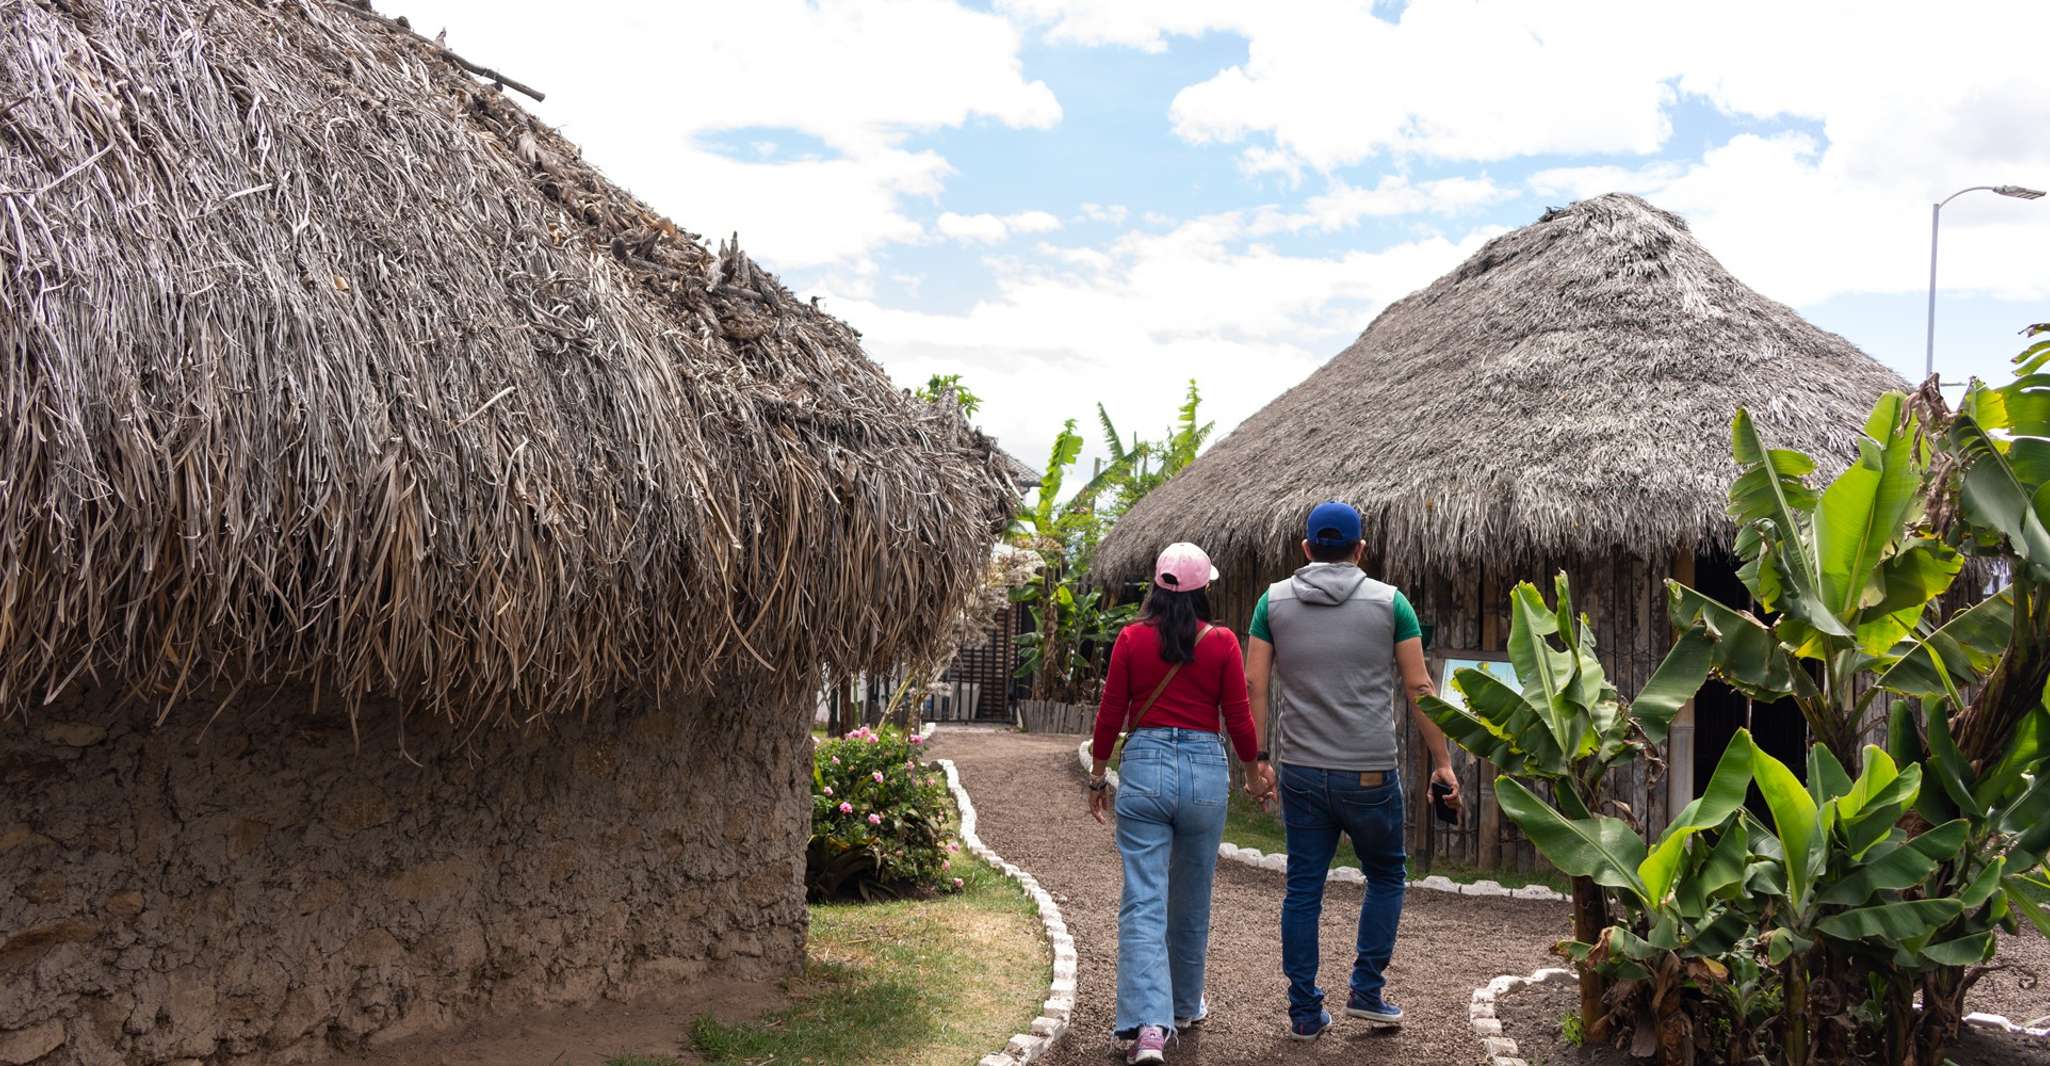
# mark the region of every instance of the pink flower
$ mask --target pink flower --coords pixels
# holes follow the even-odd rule
[[[946,870],[951,868],[951,860],[943,860],[941,869]]]
[[[948,842],[946,846],[946,850],[951,853],[958,853],[960,846],[957,842]]]
[[[881,815],[872,812],[867,819],[870,825],[880,825],[882,821]]]
[[[824,786],[823,790],[823,794],[829,797],[835,794],[831,786]]]
[[[850,802],[841,802],[838,808],[839,812],[843,814],[850,814],[854,812]]]
[[[867,743],[874,744],[879,742],[879,737],[872,733],[864,738]]]
[[[924,744],[924,738],[915,734],[907,737],[908,743],[914,746],[918,746]]]
[[[963,887],[964,883],[963,879],[957,877],[952,880],[952,884],[955,889],[960,889]]]
[[[841,761],[837,756],[830,757],[831,765],[840,765]]]
[[[883,783],[885,779],[883,773],[880,771],[873,771],[871,777],[877,783]]]

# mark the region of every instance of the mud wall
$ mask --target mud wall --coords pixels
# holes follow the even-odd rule
[[[90,694],[0,724],[0,1064],[246,1066],[305,1062],[484,1016],[627,997],[704,977],[760,978],[789,971],[801,958],[805,918],[801,883],[808,814],[802,709],[693,704],[649,710],[645,700],[594,710],[586,719],[473,736],[412,721],[401,738],[392,708],[365,708],[360,744],[338,713],[314,711],[304,692],[267,693],[230,707],[199,737],[214,705],[182,709],[158,728],[153,708],[113,709]]]

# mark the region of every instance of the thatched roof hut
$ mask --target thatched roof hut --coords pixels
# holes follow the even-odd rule
[[[1728,454],[1728,426],[1735,408],[1748,406],[1769,440],[1840,461],[1856,454],[1855,439],[1876,395],[1904,385],[1893,371],[1737,280],[1692,236],[1683,220],[1629,194],[1611,194],[1548,212],[1536,223],[1495,238],[1449,274],[1386,308],[1349,348],[1257,413],[1128,514],[1099,547],[1098,566],[1120,575],[1142,571],[1160,544],[1198,538],[1215,557],[1283,564],[1309,508],[1324,499],[1341,498],[1358,506],[1390,557],[1423,568],[1489,560],[1533,560],[1593,549],[1728,543],[1734,532],[1724,506],[1736,470]]]
[[[717,253],[595,172],[555,133],[413,36],[359,7],[330,3],[14,4],[0,31],[6,105],[1,156],[0,347],[11,354],[0,384],[0,605],[0,712],[13,714],[83,678],[120,679],[147,693],[302,679],[349,700],[382,694],[456,717],[572,709],[626,685],[692,690],[739,663],[858,670],[893,662],[919,637],[918,611],[976,572],[1004,506],[1009,471],[949,413],[909,402],[862,353],[853,330],[792,296],[733,247]]]
[[[1633,196],[1612,194],[1577,203],[1487,243],[1456,270],[1386,308],[1350,347],[1252,417],[1125,515],[1097,550],[1097,572],[1112,580],[1141,577],[1160,545],[1190,539],[1208,548],[1224,576],[1215,599],[1225,620],[1242,627],[1259,590],[1300,563],[1301,523],[1311,505],[1335,497],[1362,509],[1370,541],[1369,570],[1405,588],[1431,631],[1435,661],[1498,658],[1509,628],[1501,610],[1512,582],[1569,570],[1580,607],[1593,611],[1612,678],[1631,694],[1668,647],[1662,583],[1670,573],[1729,584],[1727,492],[1738,471],[1729,456],[1728,427],[1737,407],[1749,408],[1768,440],[1815,455],[1828,474],[1856,456],[1856,439],[1874,398],[1904,381],[1852,345],[1738,282],[1690,233],[1684,221]],[[1660,816],[1666,797],[1639,780],[1636,810]],[[1705,750],[1722,750],[1709,734],[1733,726],[1727,716],[1703,724]],[[1494,862],[1486,839],[1457,845]],[[1677,797],[1693,786],[1685,770],[1672,776]]]
[[[800,955],[809,698],[820,676],[883,668],[921,653],[949,605],[965,602],[1016,494],[1005,462],[949,408],[914,402],[861,353],[856,332],[793,296],[729,242],[716,251],[595,172],[571,146],[439,45],[346,0],[0,1],[0,787],[20,801],[0,818],[0,1033],[80,1062],[294,1060],[484,1013],[627,994],[700,973],[781,973]]]

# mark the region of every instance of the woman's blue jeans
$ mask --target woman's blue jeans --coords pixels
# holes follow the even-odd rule
[[[1173,1030],[1176,1019],[1201,1017],[1213,876],[1225,822],[1229,786],[1223,742],[1217,733],[1173,728],[1147,728],[1134,731],[1124,745],[1119,768],[1120,786],[1115,798],[1116,834],[1123,861],[1124,886],[1120,911],[1115,1035],[1128,1037],[1145,1024]]]
[[[1351,992],[1363,998],[1379,997],[1384,985],[1383,971],[1392,957],[1405,889],[1404,805],[1398,773],[1390,770],[1380,786],[1361,788],[1359,772],[1316,769],[1283,764],[1277,777],[1287,844],[1287,880],[1281,920],[1283,969],[1289,981],[1290,1013],[1294,1020],[1315,1020],[1323,1008],[1324,991],[1316,985],[1319,963],[1319,926],[1327,873],[1342,835],[1350,837],[1366,881],[1356,940],[1356,955],[1350,981]]]

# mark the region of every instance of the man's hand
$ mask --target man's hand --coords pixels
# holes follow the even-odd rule
[[[1111,789],[1107,786],[1102,788],[1091,788],[1088,792],[1089,812],[1096,822],[1100,824],[1107,824],[1104,815],[1111,810]]]
[[[1456,812],[1463,812],[1462,794],[1457,776],[1449,765],[1442,765],[1433,770],[1430,780],[1444,784],[1452,790],[1441,798]]]
[[[1246,779],[1244,789],[1249,797],[1264,807],[1274,798],[1276,787],[1275,773],[1271,764],[1263,761],[1248,764],[1246,768]]]

